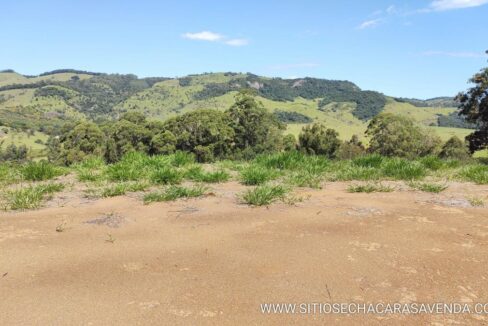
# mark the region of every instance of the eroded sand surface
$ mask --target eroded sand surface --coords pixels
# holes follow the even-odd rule
[[[329,183],[321,190],[300,190],[302,195],[310,194],[309,199],[294,206],[278,203],[266,208],[253,208],[240,204],[235,196],[244,188],[234,182],[214,186],[214,196],[144,206],[140,199],[130,196],[92,201],[54,199],[47,208],[19,213],[0,212],[0,325],[248,325],[320,324],[329,323],[373,325],[440,324],[488,324],[488,315],[367,315],[269,315],[260,313],[260,303],[273,302],[488,302],[488,208],[471,207],[465,197],[471,195],[488,198],[488,187],[456,183],[441,195],[402,190],[384,194],[349,194],[344,183]]]

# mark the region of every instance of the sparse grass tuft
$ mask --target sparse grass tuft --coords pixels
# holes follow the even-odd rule
[[[175,200],[179,198],[185,198],[198,197],[203,195],[207,189],[207,188],[200,185],[191,187],[175,186],[174,185],[169,187],[162,192],[153,192],[145,195],[143,201],[144,199],[144,204],[148,204],[152,202],[169,201]]]
[[[421,191],[435,193],[439,193],[447,189],[449,187],[448,186],[444,184],[440,184],[424,182],[410,182],[409,185],[410,187]]]
[[[5,193],[5,199],[7,208],[14,210],[18,210],[31,209],[40,207],[42,201],[46,199],[51,195],[64,189],[64,185],[59,183],[53,183],[47,184],[33,185],[14,190],[10,190]]]
[[[194,165],[189,167],[185,173],[185,178],[195,181],[199,182],[214,183],[218,183],[227,181],[231,176],[224,170],[219,170],[212,172],[205,172],[200,165]]]
[[[283,199],[287,191],[283,186],[279,185],[261,185],[253,189],[248,190],[243,194],[242,198],[245,203],[255,206],[259,206],[268,205],[277,200]]]
[[[467,199],[469,202],[471,206],[476,207],[481,207],[485,206],[485,200],[483,198],[479,197],[468,197]]]
[[[264,183],[268,181],[276,179],[279,175],[278,171],[274,169],[259,165],[253,164],[240,171],[240,175],[241,183],[247,185],[259,185]]]
[[[124,195],[128,192],[133,192],[142,191],[148,188],[150,184],[143,182],[136,182],[134,183],[121,183],[113,185],[110,186],[103,189],[101,195],[103,197],[111,197]]]
[[[347,191],[351,193],[364,193],[383,192],[390,192],[394,191],[394,188],[390,186],[381,184],[382,183],[367,183],[365,184],[355,184],[348,186]]]

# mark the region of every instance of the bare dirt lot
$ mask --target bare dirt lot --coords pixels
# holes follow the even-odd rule
[[[474,207],[465,199],[470,195],[488,198],[488,187],[454,183],[442,194],[434,194],[405,190],[388,193],[346,193],[347,183],[328,183],[323,190],[298,190],[311,198],[293,206],[278,202],[268,207],[253,208],[239,203],[235,196],[244,188],[235,182],[214,186],[214,196],[146,205],[135,195],[89,201],[73,198],[66,200],[55,198],[43,209],[18,213],[0,212],[0,325],[249,325],[320,324],[405,325],[428,324],[488,324],[488,314],[355,315],[323,314],[262,314],[260,305],[264,303],[363,302],[425,302],[452,302],[467,303],[488,302],[488,207]]]

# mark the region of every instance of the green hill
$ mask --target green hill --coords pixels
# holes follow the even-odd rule
[[[287,79],[263,77],[248,73],[211,73],[174,78],[139,78],[134,75],[104,74],[66,69],[45,73],[38,76],[25,76],[12,71],[0,72],[0,124],[19,130],[32,130],[54,134],[65,122],[83,119],[102,121],[116,118],[122,113],[133,110],[142,112],[148,117],[161,120],[189,111],[205,108],[225,110],[232,105],[236,92],[243,88],[254,89],[258,97],[267,109],[273,112],[288,125],[288,131],[297,135],[305,123],[319,121],[337,130],[344,139],[356,134],[362,137],[369,119],[384,111],[408,116],[433,129],[444,139],[454,134],[463,137],[471,131],[465,128],[446,128],[454,126],[465,126],[455,115],[455,103],[452,98],[438,98],[427,100],[392,98],[373,91],[364,91],[351,82],[310,78]]]

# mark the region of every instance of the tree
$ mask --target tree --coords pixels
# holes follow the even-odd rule
[[[357,135],[353,135],[349,141],[346,141],[341,144],[339,149],[337,155],[338,158],[344,160],[348,159],[352,159],[359,156],[364,154],[366,150],[365,149],[364,145],[362,143],[359,139]]]
[[[338,133],[333,129],[326,128],[324,124],[318,123],[314,123],[313,125],[309,125],[304,127],[299,135],[299,148],[303,151],[309,154],[321,155],[325,155],[329,158],[335,158],[341,142],[338,137]]]
[[[453,136],[444,144],[439,154],[439,157],[448,159],[452,159],[465,160],[469,159],[471,156],[466,145],[462,140],[455,136]]]
[[[88,156],[103,156],[105,152],[105,141],[106,137],[99,127],[95,124],[91,122],[81,122],[74,126],[68,125],[65,126],[61,136],[51,137],[48,142],[48,156],[51,161],[67,165],[81,161]]]
[[[177,150],[188,151],[195,154],[197,161],[206,162],[225,157],[232,152],[234,140],[234,130],[230,127],[231,123],[229,116],[220,111],[208,109],[201,109],[184,114],[167,120],[164,125],[165,132],[171,133],[176,139],[175,146]],[[171,134],[165,134],[165,139],[170,140]]]
[[[441,142],[439,138],[431,132],[414,123],[412,119],[406,117],[390,114],[392,113],[382,113],[371,120],[366,130],[366,134],[370,139],[369,151],[386,156],[393,156],[411,158],[415,158],[421,156],[425,156],[434,153],[437,149]]]
[[[288,134],[284,136],[283,141],[283,149],[286,151],[293,151],[297,149],[297,142],[296,137],[292,134]]]
[[[256,154],[260,153],[277,151],[282,149],[283,139],[282,133],[286,126],[279,122],[273,115],[266,111],[262,103],[257,101],[251,91],[247,90],[243,90],[236,95],[235,102],[230,109],[226,112],[231,120],[231,125],[235,134],[235,146],[237,150],[250,152],[251,151]]]
[[[476,123],[478,126],[478,130],[467,136],[466,138],[469,143],[469,148],[472,153],[475,151],[483,149],[488,147],[488,68],[484,68],[470,79],[470,82],[476,85],[463,93],[458,94],[457,99],[460,103],[460,115],[465,116],[468,122]]]

